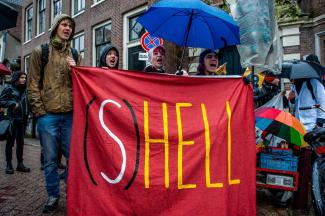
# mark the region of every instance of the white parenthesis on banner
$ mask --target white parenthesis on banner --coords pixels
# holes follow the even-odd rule
[[[124,174],[126,166],[126,154],[124,146],[120,139],[113,133],[111,132],[105,124],[103,118],[103,112],[104,106],[108,103],[112,103],[118,107],[121,108],[121,105],[115,101],[107,99],[101,103],[101,106],[99,112],[99,119],[101,124],[104,129],[113,140],[117,142],[120,148],[122,155],[122,161],[121,170],[118,176],[114,179],[110,179],[110,178],[106,176],[104,172],[101,172],[102,177],[108,182],[112,184],[116,184],[116,183],[120,182]]]

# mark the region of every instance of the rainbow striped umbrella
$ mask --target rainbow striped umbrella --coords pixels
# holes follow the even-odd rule
[[[288,142],[302,147],[307,145],[306,144],[303,137],[306,132],[303,126],[300,121],[290,114],[284,111],[273,108],[264,107],[256,110],[255,114],[256,122],[256,126],[262,130],[266,131],[287,141]]]

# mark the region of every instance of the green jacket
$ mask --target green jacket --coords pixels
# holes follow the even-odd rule
[[[65,47],[59,50],[50,43],[49,46],[49,53],[48,62],[44,69],[43,86],[41,90],[39,86],[40,74],[42,63],[41,59],[42,55],[42,51],[41,46],[36,47],[32,52],[30,60],[30,68],[28,76],[28,84],[27,88],[28,92],[28,98],[33,112],[37,117],[49,113],[60,113],[71,112],[73,108],[72,99],[72,88],[71,71],[67,64],[66,57],[68,56],[72,57],[72,55],[69,42],[67,42]],[[52,30],[54,31],[60,21],[65,18],[70,18],[64,14],[57,18],[52,26]],[[78,66],[80,63],[80,56],[79,56],[77,64]]]

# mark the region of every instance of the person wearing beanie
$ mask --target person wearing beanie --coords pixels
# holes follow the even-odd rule
[[[195,75],[216,75],[216,73],[215,73],[219,63],[218,58],[218,54],[216,51],[209,49],[207,49],[202,52],[201,53],[199,57],[199,64],[197,68],[197,74]]]
[[[161,46],[156,46],[158,47],[151,48],[148,53],[149,64],[146,68],[145,66],[144,72],[164,73],[165,73],[165,67],[164,69],[165,59],[165,49]]]
[[[30,172],[30,169],[24,166],[23,162],[23,158],[24,138],[25,130],[29,113],[29,107],[26,94],[26,73],[15,71],[12,75],[11,84],[3,89],[0,96],[0,107],[7,108],[8,117],[11,122],[11,130],[7,138],[5,150],[5,154],[7,165],[5,171],[6,174],[13,174],[14,172],[12,161],[12,149],[16,140],[16,148],[17,164],[16,171],[21,172]]]
[[[99,67],[110,69],[118,69],[119,63],[119,53],[117,48],[113,46],[110,45],[104,49],[100,57]]]
[[[310,54],[306,57],[306,61],[314,62],[320,64],[320,62],[317,55],[311,54]]]
[[[71,135],[73,103],[72,100],[72,90],[71,67],[79,65],[81,58],[77,52],[77,58],[74,59],[73,51],[71,47],[71,41],[73,38],[75,30],[75,22],[69,15],[61,14],[56,16],[51,27],[50,37],[50,41],[48,45],[48,60],[45,66],[42,63],[43,52],[42,46],[36,47],[32,52],[30,62],[30,67],[28,79],[28,97],[33,113],[38,119],[38,124],[37,128],[44,157],[44,168],[45,182],[48,198],[43,209],[43,213],[48,213],[57,210],[60,194],[60,180],[58,172],[58,165],[57,156],[60,148],[68,164]],[[65,181],[66,183],[67,171],[66,171]]]

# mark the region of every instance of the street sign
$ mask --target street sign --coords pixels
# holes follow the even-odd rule
[[[147,61],[148,59],[148,53],[143,53],[139,52],[138,59],[140,61]]]
[[[152,36],[147,32],[145,32],[141,37],[141,38],[140,42],[143,49],[147,52],[152,48],[163,45],[163,39],[153,36]]]

